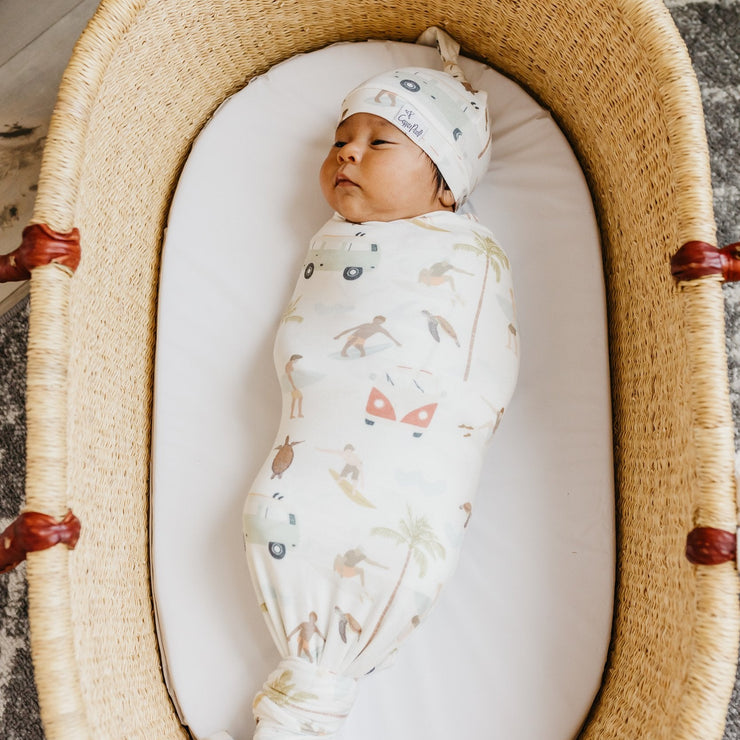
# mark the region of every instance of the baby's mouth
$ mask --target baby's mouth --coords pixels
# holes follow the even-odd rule
[[[357,183],[356,183],[344,174],[340,173],[335,176],[335,187],[358,187]]]

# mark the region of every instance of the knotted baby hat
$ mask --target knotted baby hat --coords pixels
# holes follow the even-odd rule
[[[340,123],[355,113],[370,113],[385,119],[401,130],[425,152],[438,167],[454,197],[457,206],[461,205],[486,172],[491,156],[491,140],[486,92],[474,90],[465,78],[458,64],[459,44],[445,32],[436,27],[431,27],[420,36],[416,43],[438,47],[445,71],[423,68],[409,67],[383,73],[369,79],[350,92],[343,101]]]

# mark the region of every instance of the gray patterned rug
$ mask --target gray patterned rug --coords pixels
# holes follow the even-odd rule
[[[0,739],[5,740],[40,740],[44,737],[40,723],[30,657],[26,595],[25,564],[13,572],[0,576]],[[24,397],[25,375],[25,358],[28,318],[28,300],[27,297],[0,318],[0,532],[19,514],[24,494],[25,420]]]
[[[709,0],[702,2],[687,0],[668,0],[667,4],[691,54],[702,91],[711,159],[719,244],[740,241],[740,40],[740,0]],[[43,740],[30,661],[26,599],[25,568],[0,577],[0,740]],[[25,371],[24,362],[27,335],[28,303],[26,299],[0,318],[0,531],[18,514],[23,500],[25,427],[24,394]],[[736,430],[740,428],[740,285],[725,286],[727,317],[727,346],[730,365],[731,394]],[[725,740],[740,740],[740,675],[726,721]],[[736,433],[736,448],[740,449],[740,435]]]

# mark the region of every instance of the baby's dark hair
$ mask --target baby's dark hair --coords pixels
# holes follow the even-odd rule
[[[433,181],[437,192],[441,192],[443,190],[449,189],[445,179],[442,174],[439,168],[435,162],[429,158],[429,160],[433,167]]]
[[[429,154],[422,150],[422,153],[429,163],[432,169],[432,181],[435,188],[435,192],[439,194],[446,190],[450,190],[450,189],[436,162],[433,161]],[[456,203],[452,206],[456,208]]]

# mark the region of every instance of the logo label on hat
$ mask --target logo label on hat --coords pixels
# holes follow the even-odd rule
[[[416,109],[408,105],[403,105],[394,118],[398,123],[402,131],[412,139],[422,139],[428,127],[426,120],[420,115]]]

